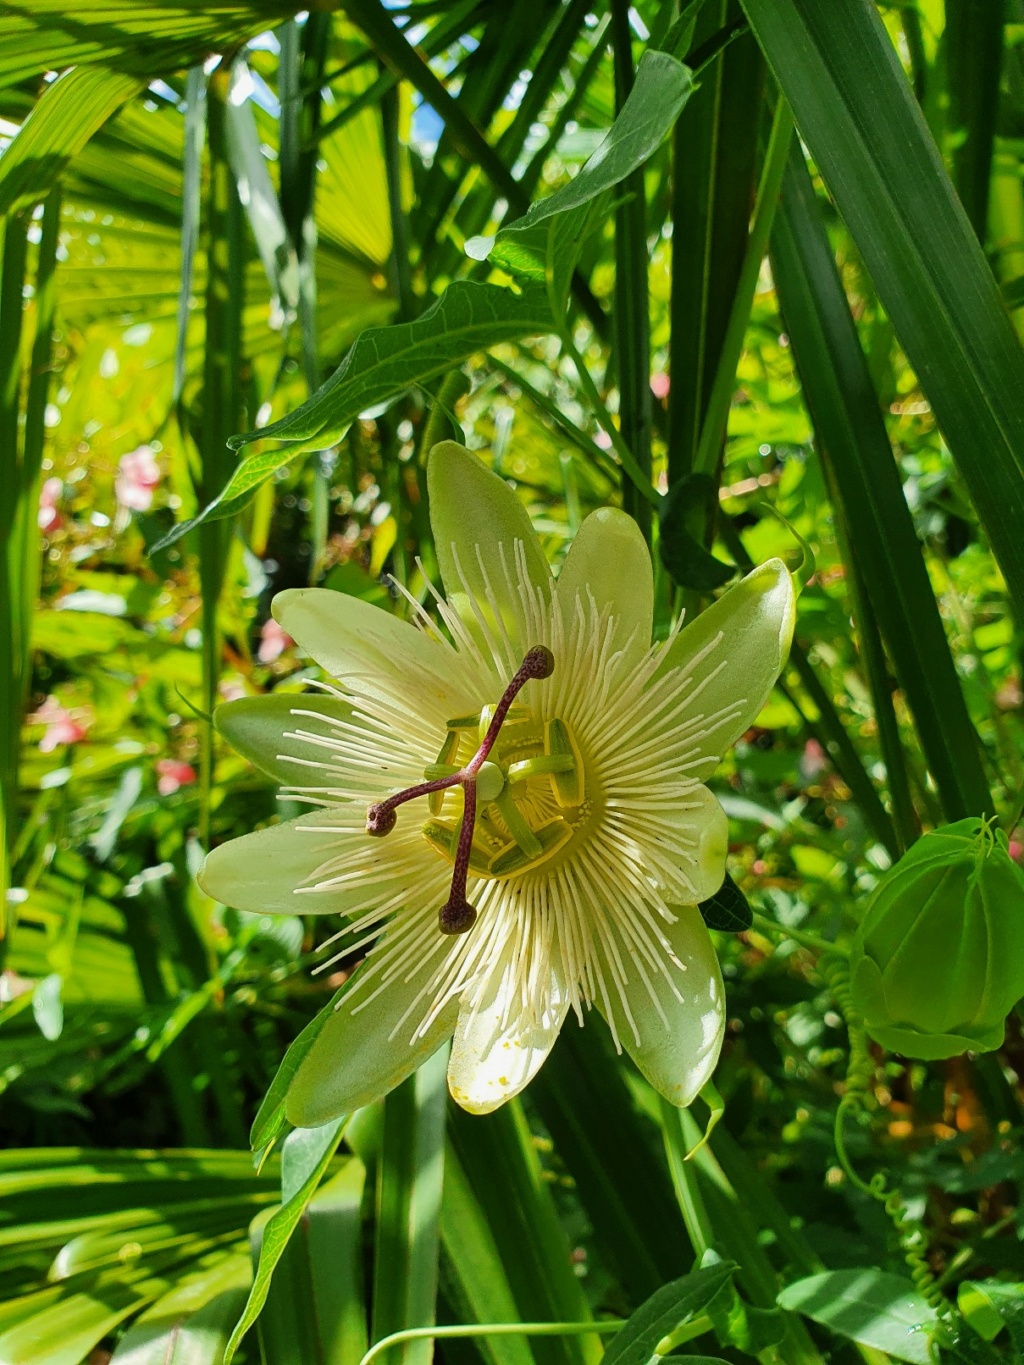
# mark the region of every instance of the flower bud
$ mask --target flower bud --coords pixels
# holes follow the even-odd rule
[[[1024,994],[1024,873],[1010,860],[1006,836],[981,819],[971,817],[924,835],[882,879],[872,894],[851,953],[852,997],[870,1035],[887,1049],[911,1058],[930,1060],[999,1048],[1003,1040],[1006,1015]]]

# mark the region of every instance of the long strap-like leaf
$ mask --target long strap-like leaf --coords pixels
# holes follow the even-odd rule
[[[751,26],[793,110],[800,131],[858,247],[963,476],[1010,589],[1018,614],[1024,611],[1024,363],[1024,354],[971,225],[954,191],[874,4],[867,0],[743,0]]]

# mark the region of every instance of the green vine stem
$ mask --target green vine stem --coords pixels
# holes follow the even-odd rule
[[[440,1325],[404,1329],[385,1336],[371,1346],[361,1359],[360,1365],[369,1365],[393,1346],[412,1341],[512,1335],[535,1336],[568,1336],[615,1332],[625,1325],[625,1320],[607,1320],[584,1323],[565,1322],[561,1323],[508,1323]]]

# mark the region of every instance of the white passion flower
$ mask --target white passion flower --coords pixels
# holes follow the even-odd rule
[[[583,522],[555,581],[523,505],[505,483],[462,447],[446,441],[432,449],[427,467],[431,522],[446,598],[436,595],[437,626],[414,604],[416,624],[342,593],[317,589],[286,590],[272,604],[279,625],[334,679],[320,695],[281,694],[229,703],[216,712],[220,733],[312,810],[305,815],[233,840],[210,853],[198,879],[209,896],[245,911],[344,916],[345,952],[365,951],[365,960],[292,1050],[286,1114],[298,1126],[315,1126],[381,1097],[454,1034],[448,1076],[453,1099],[470,1112],[488,1113],[521,1090],[544,1062],[567,1015],[596,1008],[652,1085],[675,1105],[687,1106],[710,1078],[721,1050],[725,1016],[722,978],[713,945],[698,908],[724,881],[727,817],[703,782],[761,709],[787,657],[795,601],[789,573],[779,559],[757,568],[688,626],[652,647],[653,577],[649,552],[633,520],[618,510],[600,509]]]

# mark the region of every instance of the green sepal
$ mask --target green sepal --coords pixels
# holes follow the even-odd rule
[[[239,699],[218,706],[213,714],[215,727],[234,749],[261,771],[281,785],[318,786],[336,785],[338,779],[321,769],[307,767],[282,756],[287,752],[299,756],[303,747],[301,741],[284,739],[286,732],[315,727],[316,721],[311,716],[295,716],[294,711],[311,712],[327,721],[344,721],[352,724],[352,705],[342,699],[318,693],[276,693],[269,696]],[[327,752],[307,745],[305,757],[326,759]],[[331,733],[328,724],[323,732]]]

